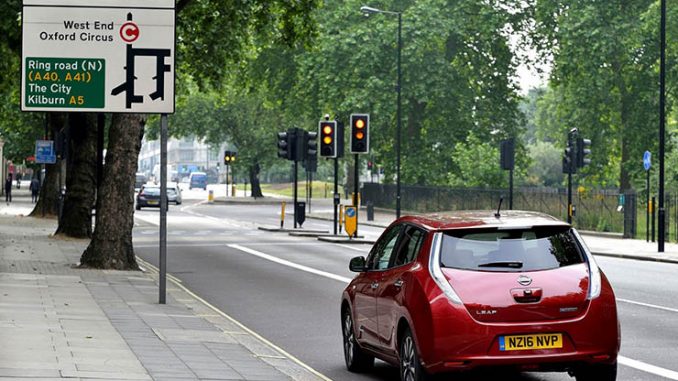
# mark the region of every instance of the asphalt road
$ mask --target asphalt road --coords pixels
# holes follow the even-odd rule
[[[185,205],[171,206],[168,215],[168,272],[180,279],[188,288],[215,306],[331,379],[337,381],[382,380],[397,380],[397,370],[379,362],[374,371],[363,375],[352,374],[344,369],[339,314],[340,295],[347,282],[354,275],[346,268],[350,258],[357,255],[366,255],[370,247],[366,245],[344,245],[323,243],[311,238],[291,237],[283,233],[273,233],[257,230],[258,225],[279,225],[279,207],[251,205],[194,205],[198,201],[190,197],[206,200],[206,193],[184,193]],[[622,348],[618,380],[678,380],[678,356],[675,351],[678,340],[678,301],[673,296],[678,290],[677,265],[599,257],[598,262],[610,279],[617,295],[622,327]],[[156,265],[158,256],[158,210],[144,209],[136,214],[137,225],[134,230],[135,251],[140,257]],[[523,380],[572,380],[568,375],[558,373],[536,374],[500,375],[503,381]],[[310,220],[304,224],[304,228],[330,228],[330,222]],[[361,227],[361,233],[370,237],[379,235],[379,228]],[[487,375],[469,374],[454,380],[487,380]]]

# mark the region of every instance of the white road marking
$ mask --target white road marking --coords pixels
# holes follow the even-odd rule
[[[236,244],[229,244],[227,246],[261,258],[269,261],[293,268],[310,273],[345,283],[349,283],[352,279],[341,276],[295,263],[258,251]]]
[[[646,303],[638,302],[626,299],[617,298],[617,301],[646,307],[651,308],[657,309],[665,311],[678,313],[678,309],[667,307],[656,305]]]
[[[367,253],[370,251],[368,250],[363,250],[359,248],[351,246],[352,245],[336,244],[338,246],[349,249],[365,253]]]
[[[678,372],[662,368],[639,361],[624,357],[625,356],[618,356],[618,363],[623,365],[637,369],[645,372],[653,374],[672,380],[678,380]]]

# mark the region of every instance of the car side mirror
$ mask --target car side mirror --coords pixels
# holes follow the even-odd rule
[[[362,272],[366,271],[366,265],[365,258],[361,256],[357,256],[359,257],[355,257],[350,260],[349,267],[350,271],[355,272]]]

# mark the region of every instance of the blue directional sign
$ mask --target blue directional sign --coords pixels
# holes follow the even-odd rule
[[[651,167],[651,154],[649,151],[645,151],[643,157],[643,165],[645,170],[648,171]]]
[[[54,148],[54,142],[51,140],[36,140],[35,153],[35,162],[39,164],[54,164],[56,161],[56,156]]]

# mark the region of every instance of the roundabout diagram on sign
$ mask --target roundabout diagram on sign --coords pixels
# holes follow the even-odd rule
[[[120,35],[123,40],[128,43],[131,43],[138,39],[139,35],[139,28],[134,22],[128,21],[121,26],[120,31]]]

